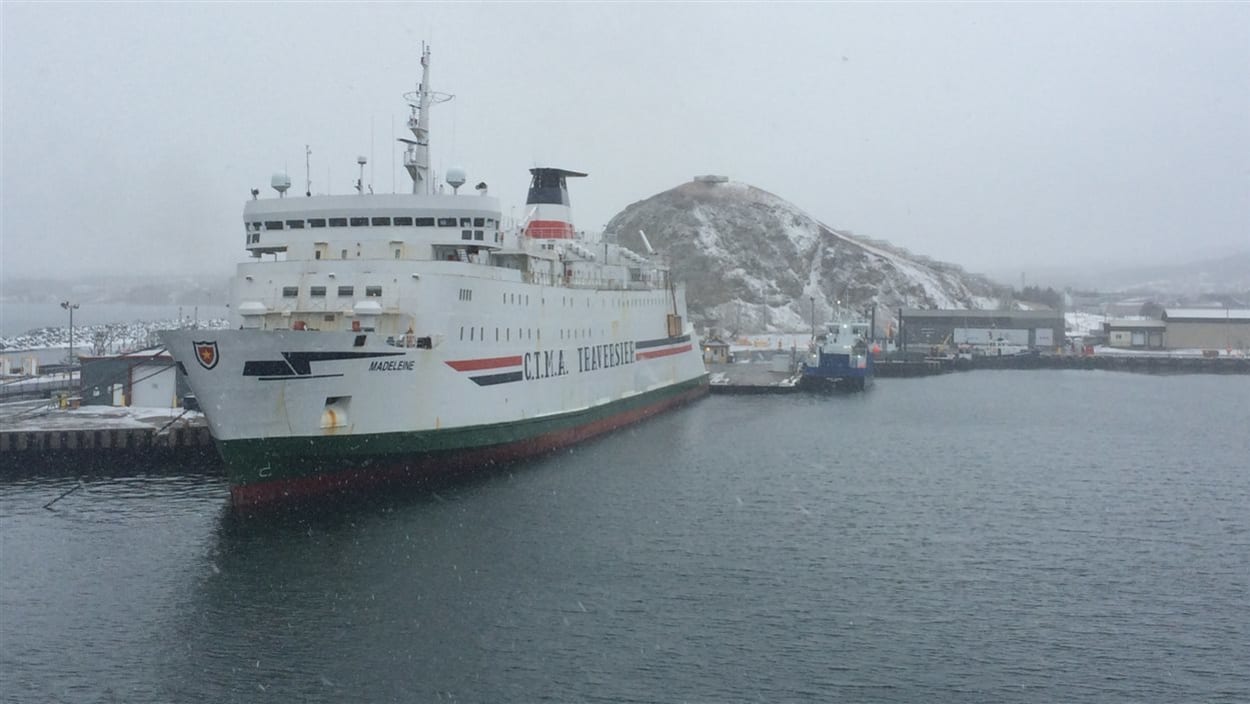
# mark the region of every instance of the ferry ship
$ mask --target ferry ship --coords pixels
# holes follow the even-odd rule
[[[499,202],[482,182],[471,195],[458,192],[466,179],[459,169],[448,170],[447,191],[433,187],[429,168],[430,108],[441,96],[430,90],[430,51],[421,49],[421,82],[405,97],[411,109],[403,163],[412,181],[412,193],[372,194],[364,183],[363,157],[355,194],[288,197],[289,176],[274,176],[275,197],[261,198],[255,189],[242,214],[249,260],[238,265],[230,296],[234,330],[163,330],[162,339],[190,384],[226,464],[233,503],[249,505],[396,480],[474,469],[496,462],[540,454],[635,422],[705,395],[709,386],[695,331],[687,320],[685,294],[660,258],[584,236],[573,228],[567,182],[587,174],[560,168],[531,168],[525,220],[514,228],[504,227]]]
[[[871,387],[874,377],[873,357],[868,348],[869,323],[865,321],[840,319],[828,324],[826,331],[814,339],[812,352],[803,364],[800,386],[811,390],[842,391],[861,391]]]

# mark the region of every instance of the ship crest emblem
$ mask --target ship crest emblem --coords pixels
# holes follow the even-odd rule
[[[201,366],[207,370],[211,370],[217,365],[219,358],[217,343],[214,341],[193,341],[197,360]]]

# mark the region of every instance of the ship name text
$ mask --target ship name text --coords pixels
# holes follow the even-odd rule
[[[372,361],[369,366],[369,371],[413,371],[415,367],[413,360],[387,360],[383,361]]]
[[[578,365],[578,372],[585,372],[611,368],[622,365],[634,363],[635,357],[634,342],[621,342],[586,346],[577,348]]]

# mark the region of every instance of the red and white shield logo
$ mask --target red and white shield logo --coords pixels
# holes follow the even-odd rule
[[[193,343],[198,361],[203,368],[210,370],[216,366],[219,360],[217,344],[215,341],[195,341]]]

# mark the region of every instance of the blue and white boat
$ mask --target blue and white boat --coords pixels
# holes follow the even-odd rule
[[[812,352],[803,364],[801,385],[814,390],[861,391],[871,386],[874,377],[873,360],[869,351],[868,338],[870,324],[866,321],[838,320],[828,324],[826,331],[815,338]]]

